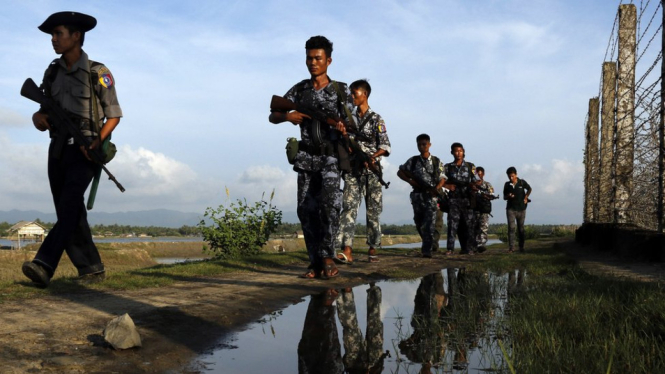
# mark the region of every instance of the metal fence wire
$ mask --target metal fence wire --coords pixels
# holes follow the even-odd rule
[[[663,230],[659,210],[662,212],[662,204],[661,139],[660,134],[662,102],[661,82],[663,38],[663,9],[661,0],[643,0],[634,4],[637,12],[637,21],[635,27],[635,53],[625,61],[620,61],[619,24],[619,11],[614,21],[603,61],[614,61],[619,65],[636,61],[633,68],[634,82],[628,82],[633,89],[617,95],[613,112],[614,122],[612,145],[614,153],[611,181],[612,185],[611,204],[618,206],[617,202],[620,198],[615,195],[617,187],[617,153],[623,150],[617,146],[617,124],[627,117],[633,117],[634,126],[633,143],[628,145],[633,151],[632,187],[625,210],[625,222],[649,230]],[[603,180],[599,165],[593,163],[594,154],[588,154],[590,149],[587,143],[585,159],[587,173],[585,190],[585,222],[605,222],[598,214],[598,205],[602,198],[599,194],[599,188],[590,188]],[[634,111],[619,115],[616,104],[626,98],[626,95],[634,95]],[[588,134],[589,128],[587,126],[587,142],[600,139],[600,134]],[[602,97],[603,91],[602,73],[598,97]],[[609,222],[617,222],[616,209]],[[619,78],[616,86],[626,84]],[[587,124],[591,116],[587,114],[586,120]],[[621,1],[619,6],[625,3]],[[602,143],[598,149],[602,149]]]

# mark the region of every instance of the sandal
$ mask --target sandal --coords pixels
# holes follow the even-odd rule
[[[352,254],[351,251],[352,251],[351,247],[348,247],[348,246],[343,248],[341,252],[337,253],[335,257],[333,257],[333,260],[338,263],[342,264],[346,264],[350,265],[353,264]]]
[[[301,278],[308,279],[312,279],[319,278],[321,277],[321,273],[318,272],[313,269],[307,269],[309,270],[305,273],[298,276]]]
[[[328,258],[324,260],[324,268],[321,274],[321,278],[324,279],[328,279],[333,278],[339,276],[339,271],[331,258]]]
[[[341,252],[340,253],[336,253],[338,254],[332,259],[336,262],[342,264],[352,265],[354,261],[349,259],[350,255],[349,253],[348,257],[345,253]]]
[[[368,262],[373,263],[378,263],[379,261],[379,259],[376,253],[376,249],[372,248],[370,248],[368,252]]]
[[[445,253],[446,256],[450,256],[453,255],[453,251],[449,250]]]

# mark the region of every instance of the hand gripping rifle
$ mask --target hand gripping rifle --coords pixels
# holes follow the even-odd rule
[[[367,165],[368,170],[370,170],[376,176],[378,181],[382,185],[387,189],[389,188],[390,182],[385,182],[383,178],[383,174],[381,166],[380,161],[372,159],[368,154],[363,151],[355,140],[350,140],[350,145],[352,152],[356,157],[356,161],[360,163],[360,165]]]
[[[324,123],[334,128],[338,121],[344,122],[347,132],[354,135],[355,139],[370,142],[371,140],[357,129],[354,123],[350,123],[342,120],[331,115],[322,109],[318,109],[303,105],[298,105],[287,99],[273,94],[270,105],[270,109],[274,111],[285,112],[294,110],[307,115],[321,123]],[[372,163],[370,158],[358,145],[355,141],[349,141],[349,146],[358,159],[362,164],[367,163],[369,170],[373,172],[378,178],[379,182],[387,189],[390,183],[383,180],[383,175],[379,162]]]
[[[343,122],[348,133],[354,134],[356,138],[365,141],[371,141],[365,135],[359,132],[355,125],[341,119],[333,116],[322,109],[319,109],[304,105],[298,105],[287,99],[273,94],[270,105],[271,111],[286,112],[294,110],[307,115],[314,119],[333,127],[335,127],[338,121]]]
[[[49,113],[49,117],[53,124],[57,124],[56,129],[63,138],[67,133],[74,138],[75,143],[84,146],[88,154],[94,163],[99,165],[108,176],[111,181],[113,181],[121,192],[125,192],[124,188],[104,165],[105,156],[100,148],[89,149],[91,142],[82,134],[78,125],[74,123],[68,115],[66,111],[59,106],[51,99],[47,97],[43,93],[31,78],[27,78],[21,89],[20,94],[29,99],[42,105]]]

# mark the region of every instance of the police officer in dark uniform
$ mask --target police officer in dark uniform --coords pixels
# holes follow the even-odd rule
[[[51,137],[48,162],[48,176],[57,216],[57,222],[42,244],[33,261],[23,263],[22,272],[39,287],[47,287],[57,267],[63,252],[67,252],[68,256],[77,269],[80,283],[91,283],[103,280],[105,276],[105,269],[91,235],[84,203],[84,194],[99,167],[92,162],[84,146],[75,143],[70,135],[58,130],[62,125],[49,121],[49,113],[42,108],[32,116],[34,126],[41,131],[49,130]],[[62,56],[54,60],[45,72],[41,87],[44,93],[69,113],[74,123],[80,124],[81,133],[91,141],[90,149],[100,147],[102,142],[110,136],[122,117],[122,112],[117,99],[114,79],[110,71],[103,64],[89,60],[87,55],[82,49],[86,32],[94,28],[97,22],[94,17],[80,13],[67,11],[52,14],[38,27],[41,31],[51,35],[51,42],[56,53]]]
[[[269,117],[270,123],[277,124],[287,121],[300,126],[301,140],[293,168],[298,174],[298,203],[297,212],[303,231],[310,261],[309,270],[301,276],[307,278],[330,278],[338,275],[338,271],[333,261],[335,250],[335,242],[339,228],[342,193],[340,189],[341,176],[337,148],[346,131],[344,123],[338,120],[335,128],[311,119],[308,115],[295,111],[286,112],[272,111]],[[353,108],[351,93],[346,84],[333,81],[327,74],[327,70],[332,61],[332,42],[323,36],[313,36],[306,43],[306,64],[311,77],[298,83],[285,94],[285,98],[299,105],[323,109],[337,118],[347,118],[345,105],[350,112]]]

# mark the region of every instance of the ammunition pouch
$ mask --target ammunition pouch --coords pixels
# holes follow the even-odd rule
[[[287,144],[285,148],[286,150],[286,154],[288,162],[292,165],[295,163],[297,154],[299,149],[299,142],[296,138],[290,137],[288,138],[287,139]]]
[[[117,148],[115,144],[110,141],[110,136],[102,142],[102,149],[105,156],[104,164],[106,164],[110,162],[115,156],[117,152]]]
[[[317,146],[313,144],[304,142],[302,141],[298,141],[298,149],[311,155],[316,156],[337,156],[332,142],[326,141]]]
[[[336,142],[338,162],[338,166],[340,171],[347,172],[351,172],[352,168],[350,158],[349,150],[348,146],[345,146],[345,142],[342,140]]]

